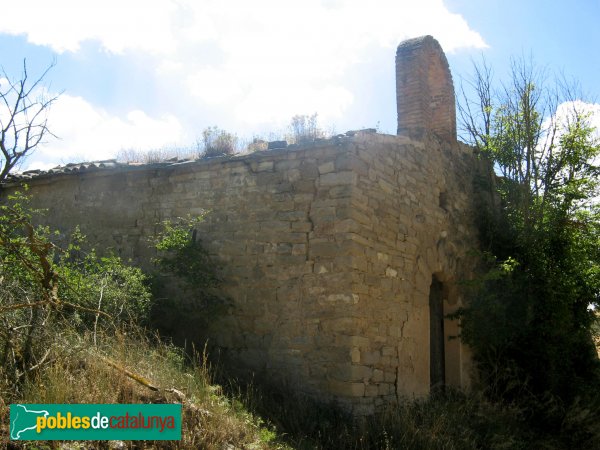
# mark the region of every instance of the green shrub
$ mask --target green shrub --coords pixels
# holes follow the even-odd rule
[[[110,321],[116,326],[121,324],[134,323],[140,325],[147,323],[151,302],[151,294],[147,277],[138,267],[125,265],[119,257],[113,255],[100,257],[93,250],[82,257],[63,257],[57,267],[61,284],[61,298],[65,300],[91,310],[99,310],[110,316]],[[91,324],[92,314],[81,314],[75,310],[76,317],[87,325]],[[74,249],[72,244],[69,249]]]
[[[29,208],[29,198],[19,192],[8,197],[0,207],[0,319],[3,325],[0,329],[0,366],[4,368],[3,375],[17,388],[21,382],[31,376],[47,362],[56,342],[55,336],[68,330],[76,331],[93,330],[95,335],[102,328],[112,329],[120,325],[147,321],[150,302],[149,287],[140,269],[127,266],[116,256],[98,257],[92,252],[83,256],[79,246],[83,238],[79,232],[75,232],[71,246],[65,251],[52,241],[59,235],[46,227],[32,225],[44,212]]]
[[[188,287],[197,291],[204,291],[217,285],[219,281],[215,271],[215,267],[206,250],[197,238],[196,226],[204,220],[203,216],[193,217],[189,216],[185,218],[178,218],[174,220],[166,220],[161,223],[161,229],[153,241],[154,246],[158,252],[158,257],[153,260],[160,269],[176,276],[184,281]]]
[[[182,343],[191,341],[200,344],[208,337],[205,332],[212,323],[214,318],[223,311],[226,302],[218,290],[221,281],[217,273],[217,267],[197,236],[197,227],[203,220],[203,216],[189,217],[163,221],[160,225],[160,231],[151,242],[158,252],[154,262],[158,270],[153,276],[155,297],[159,298],[153,311],[154,325],[159,329]]]

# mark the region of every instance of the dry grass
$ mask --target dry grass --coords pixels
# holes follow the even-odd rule
[[[17,389],[3,381],[0,367],[0,447],[8,441],[9,403],[183,403],[182,441],[131,441],[109,444],[105,442],[61,443],[55,442],[10,443],[11,448],[145,448],[217,449],[222,450],[245,449],[462,449],[483,448],[487,449],[570,448],[560,437],[546,436],[529,429],[519,409],[490,403],[481,396],[450,392],[424,400],[392,406],[377,416],[355,421],[333,405],[324,405],[285,389],[276,389],[272,384],[263,390],[256,387],[244,388],[236,382],[228,382],[227,394],[212,378],[213,371],[203,352],[194,352],[194,358],[186,357],[181,349],[163,342],[157,337],[149,338],[140,330],[99,337],[97,346],[93,346],[93,337],[65,329],[54,337],[53,352],[45,366]],[[578,441],[586,444],[577,448],[596,448],[597,440],[585,438]],[[148,389],[147,384],[155,386],[158,390]],[[572,429],[581,429],[578,421]]]
[[[478,394],[466,395],[460,392],[450,391],[417,401],[405,400],[398,405],[392,405],[374,416],[355,419],[341,411],[335,404],[324,405],[284,389],[278,391],[271,388],[268,393],[258,391],[249,396],[251,408],[270,420],[287,433],[287,441],[296,449],[352,449],[356,450],[379,449],[409,449],[413,450],[456,449],[528,449],[533,438],[524,424],[518,409],[490,403]],[[550,445],[536,448],[563,448]]]
[[[162,148],[149,150],[124,149],[118,150],[116,157],[117,161],[124,163],[136,163],[147,164],[163,162],[174,159],[177,160],[193,160],[198,158],[200,154],[199,149],[191,147],[166,147]]]
[[[142,334],[133,335],[118,334],[112,337],[104,337],[98,347],[93,347],[91,336],[62,338],[64,346],[57,345],[53,362],[24,384],[20,395],[0,400],[0,447],[8,435],[9,403],[182,403],[182,441],[153,442],[149,441],[122,443],[128,448],[229,449],[237,448],[256,449],[274,449],[287,447],[276,442],[276,433],[264,424],[261,419],[247,411],[239,401],[224,396],[219,386],[211,383],[210,368],[203,354],[197,354],[192,361],[184,356],[182,351],[157,339],[148,339]],[[158,390],[154,391],[127,375],[125,370],[151,382]],[[105,443],[95,443],[85,442],[85,448],[107,448]],[[13,448],[31,448],[29,443]],[[53,449],[57,443],[48,443]],[[35,443],[37,447],[44,448],[40,443]]]

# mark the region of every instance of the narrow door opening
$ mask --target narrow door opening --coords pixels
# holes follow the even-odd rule
[[[432,391],[439,389],[443,389],[446,383],[445,374],[445,345],[443,284],[433,276],[429,297],[430,319],[430,387]]]

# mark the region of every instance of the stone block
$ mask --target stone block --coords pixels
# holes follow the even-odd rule
[[[344,172],[340,172],[328,173],[323,175],[319,178],[319,182],[320,186],[326,186],[347,185],[345,184],[355,185],[357,180],[357,174],[351,171],[346,171]]]
[[[384,379],[384,373],[383,371],[379,369],[374,369],[373,372],[372,376],[371,381],[377,383],[382,382]]]
[[[301,178],[301,174],[300,170],[296,169],[292,169],[288,171],[287,170],[286,176],[287,177],[285,177],[288,182],[293,183],[300,180]]]
[[[368,164],[355,155],[348,153],[342,153],[337,156],[335,162],[335,168],[339,171],[350,170],[360,176],[368,176]]]
[[[318,299],[319,304],[337,304],[354,305],[359,302],[359,296],[356,294],[337,293],[335,294],[331,294],[322,296]]]
[[[343,253],[342,248],[338,243],[334,242],[309,242],[309,253],[311,258],[332,258],[338,256]]]
[[[385,370],[384,373],[384,381],[388,383],[392,383],[396,381],[397,374],[396,370]]]
[[[318,178],[319,174],[318,167],[315,161],[305,160],[301,162],[299,167],[301,178],[304,180],[314,180]]]
[[[346,317],[341,317],[343,318],[331,319],[322,321],[322,327],[324,331],[337,333],[352,334],[357,332],[360,320]],[[362,360],[362,351],[361,353],[361,362]]]
[[[377,385],[375,384],[367,384],[365,387],[365,397],[375,397],[379,395],[379,389]]]
[[[379,351],[361,351],[361,363],[367,365],[375,365],[379,363],[381,358],[381,355]]]
[[[365,391],[365,387],[364,383],[348,382],[339,381],[335,380],[331,380],[329,383],[329,390],[333,395],[345,397],[364,397]]]
[[[382,356],[395,356],[396,354],[396,349],[393,347],[383,347],[381,352],[382,354]]]
[[[353,191],[353,187],[349,185],[341,185],[339,186],[334,186],[330,188],[328,192],[328,196],[330,199],[334,199],[351,198]]]
[[[295,221],[291,223],[291,227],[292,231],[305,233],[309,232],[313,229],[313,225],[312,222],[295,222]]]
[[[306,253],[306,245],[304,244],[293,244],[292,247],[291,251],[292,255],[305,255]]]
[[[287,231],[291,229],[291,225],[290,222],[281,220],[272,220],[267,222],[260,222],[260,231],[268,232],[277,231],[275,232]]]
[[[352,348],[350,352],[351,360],[352,363],[359,363],[360,361],[360,349],[355,347],[356,348]]]
[[[273,171],[274,167],[274,162],[272,161],[266,160],[268,161],[260,161],[251,164],[252,169],[256,172]]]
[[[357,381],[366,382],[371,378],[373,370],[370,367],[366,366],[345,363],[335,364],[330,373],[332,377],[338,380],[343,381],[351,381],[355,382]]]
[[[368,348],[370,344],[370,339],[366,337],[362,336],[354,335],[337,335],[335,341],[337,345],[345,347],[355,347]]]
[[[385,396],[389,395],[394,394],[394,385],[387,383],[381,383],[379,384],[378,385],[378,395],[381,396]]]
[[[397,278],[398,276],[398,271],[390,267],[387,267],[385,273],[386,276],[388,277]]]
[[[335,166],[333,161],[329,161],[318,166],[318,170],[319,174],[326,174],[334,171],[335,170]]]

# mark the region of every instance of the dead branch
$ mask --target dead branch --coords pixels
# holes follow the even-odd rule
[[[52,104],[57,100],[58,96],[45,96],[41,85],[44,79],[56,63],[52,63],[35,81],[30,82],[25,59],[20,80],[14,81],[2,69],[2,74],[5,82],[0,85],[0,181],[4,180],[14,167],[18,165],[26,156],[34,151],[38,145],[42,143],[46,135],[54,136],[47,126],[47,114]]]
[[[142,385],[154,391],[158,391],[160,389],[154,385],[151,381],[140,375],[130,371],[117,363],[106,357],[102,356],[98,356],[99,360],[100,359],[110,366],[126,375],[128,377],[132,379]]]

